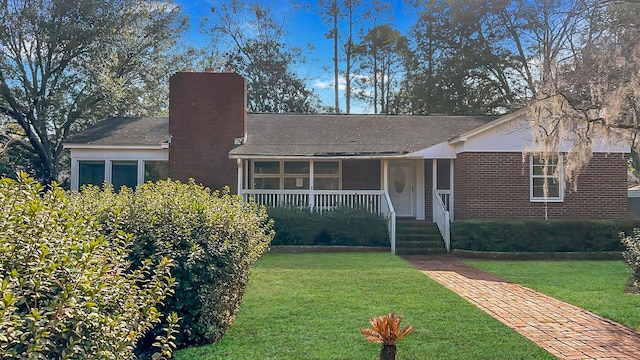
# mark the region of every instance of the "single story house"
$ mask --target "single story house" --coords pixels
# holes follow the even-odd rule
[[[169,117],[123,117],[107,119],[70,138],[64,145],[71,153],[71,187],[77,189],[84,184],[101,184],[105,179],[117,186],[130,186],[167,177],[184,181],[191,178],[213,189],[229,187],[232,192],[269,206],[296,206],[321,211],[338,206],[364,207],[388,217],[392,249],[395,253],[395,217],[437,222],[448,249],[450,220],[459,219],[496,218],[575,218],[590,219],[623,218],[627,216],[627,156],[630,147],[623,142],[596,146],[592,160],[579,176],[576,189],[565,185],[561,175],[564,162],[562,155],[550,166],[559,166],[559,172],[541,170],[545,166],[532,148],[527,110],[500,116],[257,114],[248,114],[246,110],[246,83],[240,75],[232,73],[198,72],[187,71],[174,74],[170,80]],[[547,195],[542,191],[545,178],[549,183]]]

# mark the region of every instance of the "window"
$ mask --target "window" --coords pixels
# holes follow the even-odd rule
[[[253,189],[266,189],[305,190],[311,189],[311,164],[313,164],[313,187],[317,190],[336,190],[340,189],[340,161],[253,161]]]
[[[152,181],[153,182],[160,180],[168,179],[168,172],[169,168],[168,161],[144,161],[144,182]]]
[[[105,161],[79,161],[79,177],[78,175],[79,183],[79,187],[82,187],[84,185],[91,185],[102,186],[105,179]]]
[[[340,163],[337,161],[323,161],[321,162],[314,162],[314,189],[319,190],[340,190]]]
[[[280,161],[253,161],[254,168],[253,172],[254,176],[253,187],[255,189],[280,189]]]
[[[309,180],[310,176],[310,169],[308,161],[284,161],[284,171],[283,175],[284,181],[284,189],[310,189],[310,184]]]
[[[531,179],[531,201],[536,201],[559,202],[563,201],[562,166],[561,158],[557,156],[551,156],[546,159],[540,155],[530,155],[531,163],[530,169]]]
[[[123,186],[130,188],[134,188],[137,184],[138,165],[137,161],[112,161],[112,167],[111,182],[115,190],[119,190]]]

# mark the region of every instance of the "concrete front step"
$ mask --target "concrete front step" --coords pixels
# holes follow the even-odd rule
[[[405,255],[425,255],[446,254],[444,242],[436,224],[428,221],[419,221],[412,219],[400,219],[396,224],[396,254]]]

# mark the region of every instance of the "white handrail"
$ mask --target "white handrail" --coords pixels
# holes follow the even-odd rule
[[[388,219],[388,225],[390,237],[391,246],[391,250],[392,254],[396,254],[396,214],[391,201],[389,194],[385,191],[384,193],[386,201],[383,203],[387,206],[384,210],[386,210],[386,215]]]
[[[437,224],[439,230],[444,240],[447,252],[451,251],[450,250],[450,215],[441,196],[438,190],[434,190],[433,195],[433,212],[434,220]]]

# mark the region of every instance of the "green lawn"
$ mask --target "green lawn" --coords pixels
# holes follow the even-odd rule
[[[640,295],[625,294],[624,289],[631,271],[623,261],[580,261],[576,260],[562,261],[495,261],[475,260],[465,262],[470,265],[497,275],[588,310],[605,317],[635,328],[640,327]]]
[[[212,359],[378,359],[380,345],[367,342],[358,330],[362,327],[369,327],[368,318],[393,312],[404,316],[403,324],[412,324],[416,330],[398,343],[398,359],[554,359],[551,355],[435,282],[398,257],[385,253],[318,254],[267,254],[254,267],[241,310],[235,322],[223,339],[217,345],[186,349],[175,353],[177,360]]]

